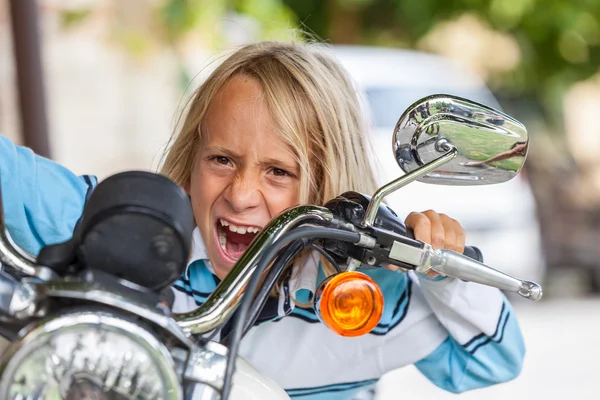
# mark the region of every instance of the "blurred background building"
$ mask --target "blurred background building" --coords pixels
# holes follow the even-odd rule
[[[530,351],[523,375],[514,382],[462,396],[468,398],[516,396],[525,397],[577,394],[579,398],[597,398],[600,384],[593,379],[593,362],[600,357],[600,346],[594,342],[600,331],[600,191],[600,0],[455,0],[442,2],[419,0],[0,0],[0,132],[19,143],[34,147],[28,137],[47,134],[48,156],[78,173],[92,173],[101,178],[126,169],[155,169],[188,96],[228,48],[259,39],[323,40],[334,45],[332,51],[349,70],[363,96],[372,127],[374,146],[379,153],[386,152],[394,121],[409,104],[428,94],[443,92],[460,95],[502,109],[527,125],[531,142],[526,168],[514,182],[466,191],[415,184],[392,200],[397,211],[432,208],[446,212],[464,223],[471,243],[482,247],[495,266],[545,284],[546,297],[537,305],[515,300]],[[36,9],[43,92],[37,93],[47,117],[45,128],[26,133],[20,105],[13,18],[16,9],[29,5]],[[380,399],[445,397],[409,368],[382,380]],[[382,182],[401,172],[384,158],[380,168]]]

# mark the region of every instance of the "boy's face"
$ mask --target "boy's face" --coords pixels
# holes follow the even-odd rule
[[[221,279],[225,277],[258,232],[273,218],[285,209],[298,204],[300,181],[300,169],[291,150],[277,134],[259,83],[252,78],[241,76],[233,78],[222,88],[209,107],[202,130],[203,144],[197,151],[188,191],[191,197],[194,214],[214,270]]]

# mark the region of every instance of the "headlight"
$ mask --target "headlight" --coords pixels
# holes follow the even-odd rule
[[[12,344],[3,356],[0,365],[0,399],[14,400],[21,399],[57,400],[66,399],[92,399],[105,400],[154,399],[181,400],[181,389],[172,359],[166,347],[151,333],[136,323],[105,312],[79,311],[44,321]]]

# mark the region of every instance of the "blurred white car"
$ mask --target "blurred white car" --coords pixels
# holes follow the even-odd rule
[[[522,171],[516,178],[501,184],[468,187],[437,185],[414,182],[387,197],[387,204],[403,218],[411,211],[421,211],[432,209],[457,219],[467,231],[467,244],[479,247],[482,251],[487,264],[522,279],[531,280],[541,283],[544,277],[545,264],[541,246],[541,235],[536,213],[536,203],[525,175]],[[374,158],[381,185],[403,175],[394,158],[392,148],[392,137],[394,126],[404,110],[419,99],[431,94],[451,94],[472,100],[497,109],[501,109],[497,101],[485,84],[477,76],[440,56],[409,50],[351,46],[332,46],[333,54],[348,70],[361,93],[371,123]]]

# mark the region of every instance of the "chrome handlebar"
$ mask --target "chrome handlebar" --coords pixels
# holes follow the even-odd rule
[[[2,200],[2,192],[0,187],[0,264],[7,264],[18,270],[22,274],[30,276],[37,276],[35,258],[18,247],[12,240],[6,228],[4,217],[4,213]]]
[[[227,320],[239,305],[246,286],[250,280],[264,251],[283,235],[292,229],[304,224],[322,225],[329,226],[342,225],[349,226],[337,220],[329,209],[316,206],[299,206],[288,210],[270,222],[253,241],[232,270],[218,286],[205,303],[196,310],[189,313],[174,314],[173,317],[179,327],[189,336],[193,334],[204,334],[214,330]],[[526,298],[536,301],[542,297],[542,290],[539,284],[517,279],[500,271],[462,255],[448,250],[435,250],[426,243],[421,247],[395,241],[390,249],[389,258],[413,266],[417,272],[426,272],[430,269],[449,276],[482,284],[517,293]],[[32,257],[14,245],[6,228],[0,201],[0,261],[17,269],[20,273],[46,280],[43,276],[44,267],[36,265]],[[365,230],[364,236],[368,238],[368,227],[359,228],[354,229]]]
[[[173,315],[179,325],[187,332],[193,334],[201,334],[209,332],[221,325],[222,322],[226,321],[239,304],[244,290],[255,270],[258,262],[264,251],[284,234],[302,223],[323,223],[332,222],[334,218],[330,210],[324,207],[310,206],[300,206],[288,210],[270,222],[253,241],[230,272],[209,297],[206,302],[193,312]]]
[[[390,250],[389,257],[398,261],[416,266],[415,271],[425,273],[432,270],[441,274],[493,287],[518,294],[525,298],[535,301],[541,299],[543,293],[540,285],[534,282],[521,280],[468,257],[450,250],[442,249],[434,249],[428,244],[424,244],[422,248],[418,248],[399,242],[395,242]]]

